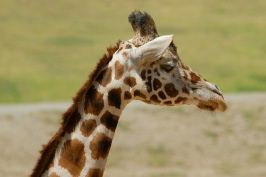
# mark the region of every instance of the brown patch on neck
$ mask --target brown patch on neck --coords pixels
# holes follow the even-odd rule
[[[118,109],[122,108],[121,107],[121,97],[122,89],[120,88],[116,88],[111,90],[110,90],[108,94],[108,102],[109,106],[113,106],[117,108]]]
[[[103,170],[98,169],[94,168],[95,169],[89,169],[88,174],[87,173],[86,177],[102,177],[103,175]]]
[[[93,159],[98,160],[99,158],[103,158],[104,159],[108,156],[110,148],[112,143],[112,139],[108,137],[104,134],[103,133],[100,133],[96,134],[92,141],[91,140],[90,145],[91,155]]]
[[[114,115],[108,111],[106,111],[103,115],[100,120],[103,125],[106,125],[104,126],[114,132],[117,126],[119,118],[119,116]]]
[[[77,108],[79,102],[81,101],[82,97],[91,86],[93,81],[97,78],[101,71],[112,59],[113,54],[117,51],[121,42],[120,40],[119,40],[114,47],[110,47],[107,49],[108,53],[104,55],[100,61],[99,61],[95,70],[90,74],[89,78],[85,83],[82,88],[78,91],[76,97],[73,98],[73,103],[71,107],[64,113],[62,118],[63,120],[60,128],[56,134],[51,138],[47,145],[44,146],[42,151],[40,151],[41,155],[33,170],[32,174],[29,176],[33,177],[37,177],[40,176],[48,169],[50,164],[52,163],[55,153],[55,151],[62,137],[65,135],[66,131],[73,131],[80,119],[77,118],[78,113]]]
[[[137,84],[136,81],[137,80],[133,77],[126,77],[124,80],[124,84],[129,85],[127,86],[133,87]]]
[[[116,61],[115,64],[115,79],[118,80],[123,76],[124,72],[124,68],[122,64],[118,61]]]
[[[64,143],[64,147],[62,148],[62,152],[61,152],[59,161],[59,165],[68,170],[71,175],[74,176],[79,176],[81,172],[85,165],[86,159],[84,147],[84,143],[83,145],[79,140],[75,139],[73,140],[69,140]]]
[[[104,87],[105,87],[111,82],[112,76],[112,69],[113,68],[109,67],[108,68],[104,70],[100,73],[96,79],[96,81]]]
[[[128,100],[132,99],[132,95],[129,91],[125,91],[124,95],[124,99],[127,100]]]
[[[85,120],[82,124],[80,128],[80,132],[81,131],[83,136],[88,137],[91,135],[97,126],[96,120],[94,119],[88,119],[90,120]]]
[[[104,106],[104,103],[103,94],[97,91],[97,90],[98,89],[93,86],[91,86],[88,90],[86,94],[84,106],[84,110],[86,114],[90,113],[97,116],[98,115],[99,115],[102,110]]]

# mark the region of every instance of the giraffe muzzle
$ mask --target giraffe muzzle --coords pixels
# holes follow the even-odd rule
[[[227,106],[225,102],[224,97],[220,89],[215,84],[208,82],[204,82],[198,89],[194,89],[194,94],[197,95],[197,102],[194,104],[198,107],[203,110],[212,111],[218,110],[222,112],[224,112],[227,108]]]

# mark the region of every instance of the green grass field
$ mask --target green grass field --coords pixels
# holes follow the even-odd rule
[[[74,1],[68,0],[47,1],[43,0],[34,1],[30,0],[17,1],[13,0],[0,0],[0,103],[52,101],[68,101],[74,96],[76,91],[80,88],[95,65],[105,52],[107,47],[116,43],[117,39],[126,40],[134,36],[131,27],[127,20],[127,16],[136,9],[150,13],[155,20],[159,34],[174,34],[176,43],[182,60],[207,79],[217,84],[226,93],[233,92],[266,91],[266,22],[266,1],[261,0],[251,1],[247,0],[223,1],[202,0],[180,1],[171,0],[159,1],[143,1],[139,0],[131,1],[113,0],[95,1],[78,0]]]

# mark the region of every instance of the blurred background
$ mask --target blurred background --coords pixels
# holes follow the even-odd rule
[[[44,0],[0,0],[0,150],[1,154],[0,165],[0,176],[11,177],[19,177],[29,175],[38,157],[41,145],[46,143],[58,129],[61,115],[70,104],[72,98],[87,79],[97,62],[106,52],[106,48],[113,45],[119,40],[128,40],[134,35],[127,18],[130,13],[135,10],[146,11],[154,18],[159,35],[175,34],[174,41],[178,48],[178,52],[183,62],[202,75],[208,80],[217,84],[225,94],[229,109],[224,113],[208,113],[200,111],[192,106],[168,107],[154,107],[141,104],[131,104],[124,112],[118,126],[108,161],[105,176],[128,177],[230,177],[266,177],[266,89],[266,1],[262,0],[251,1],[247,0],[192,0],[188,1],[174,0],[157,1],[153,0],[136,0],[132,1],[112,0],[58,0],[54,1]]]
[[[207,79],[216,83],[224,93],[241,92],[251,92],[266,91],[266,58],[266,3],[262,0],[251,1],[247,0],[223,1],[200,0],[182,1],[166,0],[162,2],[149,0],[124,1],[118,0],[89,1],[81,0],[74,1],[70,0],[61,0],[53,1],[41,0],[37,1],[29,0],[11,0],[7,1],[1,0],[0,5],[0,103],[29,102],[58,101],[70,100],[85,81],[91,71],[110,45],[114,45],[118,39],[125,40],[129,39],[134,35],[127,18],[130,13],[135,10],[147,11],[154,19],[160,35],[171,34],[176,35],[174,40],[182,60]]]

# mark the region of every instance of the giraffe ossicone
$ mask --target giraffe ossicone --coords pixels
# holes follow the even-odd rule
[[[129,20],[135,33],[133,38],[123,42],[119,40],[116,46],[108,49],[108,53],[99,62],[97,66],[90,76],[88,80],[73,99],[73,104],[63,116],[63,121],[58,131],[44,147],[40,157],[31,175],[33,177],[74,177],[78,176],[91,177],[102,177],[114,134],[121,114],[128,103],[133,100],[140,100],[150,104],[173,106],[183,104],[188,104],[195,105],[201,109],[212,111],[217,110],[226,111],[226,104],[219,88],[206,80],[181,61],[177,53],[177,49],[173,42],[173,35],[159,36],[156,29],[154,21],[149,14],[136,11],[129,15]]]

